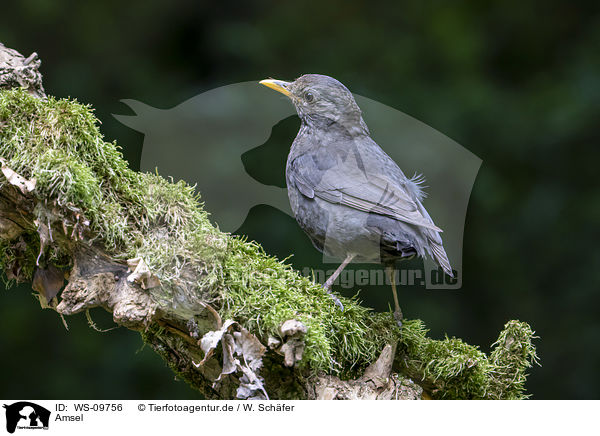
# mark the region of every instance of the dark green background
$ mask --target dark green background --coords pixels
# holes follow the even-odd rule
[[[541,337],[537,342],[542,367],[532,368],[528,388],[535,398],[597,398],[600,385],[599,309],[600,297],[600,201],[598,192],[600,89],[600,20],[598,2],[467,1],[445,2],[316,1],[286,2],[248,1],[217,6],[217,2],[175,1],[161,3],[147,0],[88,2],[57,0],[23,0],[2,4],[0,11],[0,41],[26,55],[37,50],[43,61],[44,84],[49,94],[74,97],[95,107],[107,138],[117,140],[134,168],[138,167],[143,137],[112,119],[111,113],[130,113],[118,100],[129,97],[165,109],[216,86],[268,77],[291,79],[308,72],[333,75],[355,92],[410,114],[452,138],[484,160],[470,200],[464,239],[464,287],[459,291],[424,291],[411,288],[400,293],[406,317],[424,319],[434,337],[458,336],[487,350],[506,321],[515,318],[529,322]],[[28,286],[0,292],[0,398],[199,398],[183,382],[177,382],[159,358],[143,346],[138,334],[122,329],[99,333],[87,327],[84,315],[68,318],[70,332],[65,330],[59,317],[51,311],[41,311]],[[291,219],[265,206],[255,208],[241,230],[282,258],[292,253],[297,266],[317,262],[321,258]],[[391,301],[388,288],[361,291],[365,304],[384,311]],[[257,179],[281,170],[281,162],[258,165]],[[99,327],[111,327],[111,318],[99,310],[92,314]]]

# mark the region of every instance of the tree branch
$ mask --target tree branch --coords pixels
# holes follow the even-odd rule
[[[44,305],[65,316],[100,307],[111,313],[116,324],[139,331],[144,341],[152,347],[178,376],[209,398],[334,399],[505,398],[523,398],[526,369],[536,360],[530,326],[513,320],[506,325],[490,358],[458,339],[430,340],[421,321],[406,321],[400,332],[390,313],[379,314],[343,297],[344,312],[338,311],[322,288],[267,254],[257,245],[218,231],[209,221],[190,185],[171,182],[155,175],[130,171],[115,144],[104,141],[90,109],[74,101],[44,97],[37,54],[26,58],[0,44],[0,155],[3,173],[0,177],[0,265],[10,281],[31,282]]]

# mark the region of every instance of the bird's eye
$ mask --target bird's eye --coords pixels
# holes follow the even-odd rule
[[[305,102],[306,101],[310,103],[314,100],[314,95],[309,91],[307,91],[304,95]]]

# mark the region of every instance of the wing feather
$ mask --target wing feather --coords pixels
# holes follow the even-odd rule
[[[319,168],[315,163],[315,159],[309,155],[298,156],[292,163],[291,176],[296,186],[304,196],[310,198],[317,197],[331,203],[344,205],[363,212],[380,214],[403,222],[422,227],[438,232],[443,232],[431,220],[428,216],[422,214],[417,204],[419,200],[412,197],[406,186],[396,183],[384,175],[375,174],[362,168],[350,159],[333,161],[327,168]]]

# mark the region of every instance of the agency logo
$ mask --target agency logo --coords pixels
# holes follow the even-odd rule
[[[145,135],[140,165],[141,170],[196,184],[212,220],[224,231],[235,232],[243,225],[251,209],[258,205],[268,205],[283,213],[292,216],[285,180],[286,158],[300,126],[294,107],[285,96],[278,97],[270,90],[253,81],[228,85],[205,92],[169,109],[157,109],[135,100],[122,100],[136,115],[114,115],[117,120]],[[459,289],[462,285],[462,259],[464,224],[471,190],[482,161],[471,152],[433,128],[393,108],[362,96],[354,95],[373,139],[400,167],[407,176],[422,174],[426,177],[425,190],[429,197],[422,202],[437,226],[441,227],[444,246],[456,278],[449,278],[429,256],[415,282],[428,289]],[[344,174],[361,169],[360,176],[369,180],[363,184],[376,190],[371,196],[389,198],[382,169],[377,164],[369,165],[373,160],[369,154],[349,153],[347,159],[335,166],[336,170],[322,173],[315,188],[327,192],[325,182],[342,183]],[[338,239],[335,229],[345,224],[330,220],[325,226],[322,271],[342,262],[332,254]],[[378,233],[374,238],[363,243],[360,252],[379,254],[380,241]],[[362,227],[369,228],[371,223],[366,221]],[[422,180],[415,176],[416,185]],[[350,143],[348,150],[354,149]]]
[[[4,405],[6,417],[6,428],[9,433],[14,433],[16,429],[48,429],[51,412],[45,408],[37,404],[30,402],[22,401],[8,405]]]

